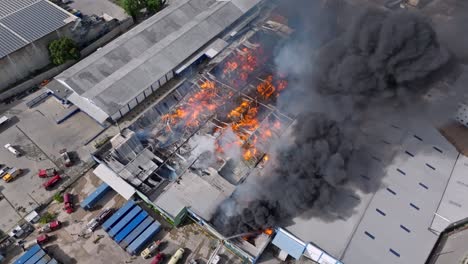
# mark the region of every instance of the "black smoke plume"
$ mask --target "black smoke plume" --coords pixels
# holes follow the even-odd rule
[[[298,112],[296,122],[291,131],[272,150],[273,159],[259,175],[251,175],[249,179],[238,187],[233,195],[222,204],[211,221],[221,231],[228,235],[284,224],[292,218],[305,215],[330,219],[349,217],[354,209],[343,205],[343,194],[355,195],[356,190],[369,191],[356,182],[354,177],[358,170],[363,170],[367,163],[362,154],[362,145],[358,140],[360,127],[367,113],[377,111],[386,105],[402,104],[422,96],[432,76],[450,60],[449,52],[439,45],[436,35],[430,24],[424,17],[409,11],[388,12],[367,9],[356,17],[348,28],[344,27],[340,34],[317,50],[310,48],[321,42],[313,36],[297,35],[279,53],[280,70],[287,73],[293,81],[289,91],[284,95],[282,107],[288,109],[294,100],[294,111]],[[310,10],[311,4],[305,3],[301,6],[295,6],[303,10]]]

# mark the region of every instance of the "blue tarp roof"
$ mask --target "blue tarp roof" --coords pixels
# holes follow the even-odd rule
[[[292,257],[295,259],[299,259],[302,255],[306,247],[306,244],[302,242],[286,231],[280,228],[277,232],[272,242],[273,244],[282,250],[286,252]]]

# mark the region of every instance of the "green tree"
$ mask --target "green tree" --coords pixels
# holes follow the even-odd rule
[[[53,199],[59,203],[62,203],[64,200],[63,195],[59,192],[57,193],[53,196]]]
[[[166,0],[146,0],[145,6],[148,11],[152,13],[160,11],[164,6],[166,4]]]
[[[48,47],[50,55],[50,59],[54,65],[58,65],[62,64],[69,60],[74,60],[79,59],[80,55],[78,48],[75,42],[69,38],[63,36],[62,38],[55,40],[50,43]]]
[[[141,0],[120,0],[120,3],[125,12],[131,16],[135,19],[138,13],[142,8],[144,6]]]

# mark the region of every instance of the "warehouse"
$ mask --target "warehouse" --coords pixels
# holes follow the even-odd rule
[[[256,7],[260,0],[203,1],[195,0],[184,0],[170,6],[147,20],[77,64],[60,74],[55,79],[59,84],[56,89],[66,96],[68,100],[101,124],[108,120],[116,121],[174,77],[188,67],[187,62],[204,56],[211,58],[220,52],[227,44],[226,40],[235,35],[234,24],[256,11]]]
[[[0,91],[1,91],[27,77],[35,71],[42,68],[50,63],[49,58],[48,46],[51,41],[57,39],[62,36],[69,36],[77,18],[68,12],[46,0],[7,0],[1,2],[0,9],[0,67],[2,70],[0,72]]]

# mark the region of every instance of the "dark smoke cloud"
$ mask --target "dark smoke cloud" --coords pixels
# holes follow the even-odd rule
[[[313,36],[299,35],[281,50],[278,57],[280,71],[288,73],[292,80],[288,93],[284,95],[282,107],[288,110],[293,97],[295,101],[293,112],[298,110],[297,121],[287,136],[271,150],[274,158],[259,175],[252,175],[247,181],[238,187],[234,195],[223,203],[212,220],[214,225],[227,234],[240,233],[283,224],[292,218],[309,212],[308,216],[322,217],[328,220],[350,217],[354,206],[343,206],[343,194],[353,196],[357,190],[370,191],[357,183],[354,176],[368,163],[361,154],[363,147],[358,138],[363,119],[369,112],[377,111],[385,105],[401,104],[418,98],[424,93],[431,76],[450,60],[449,52],[438,44],[436,35],[429,22],[419,15],[408,11],[388,12],[367,9],[354,19],[350,27],[325,46],[319,49],[318,54],[310,48],[321,42]],[[296,7],[306,10],[312,6],[305,4]]]

